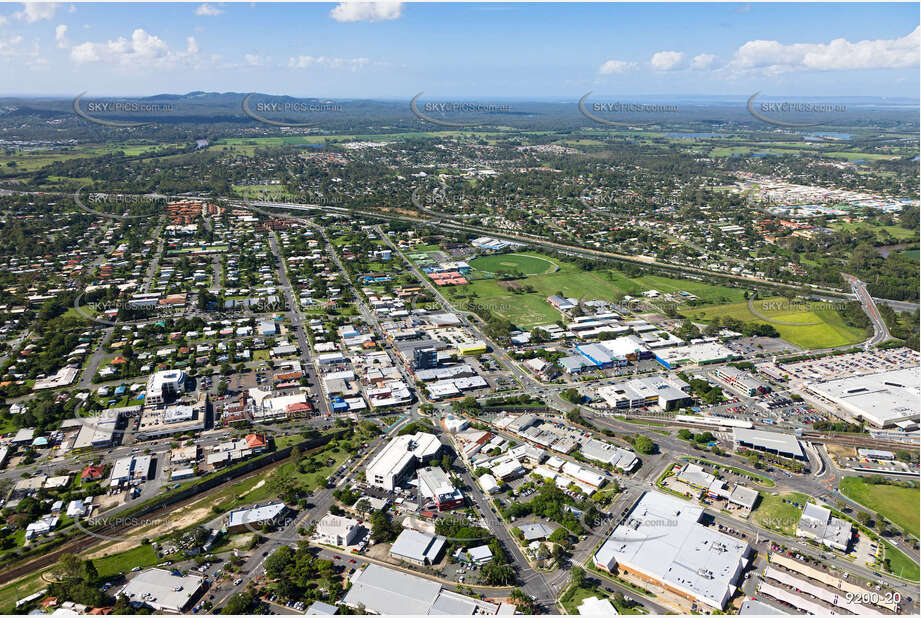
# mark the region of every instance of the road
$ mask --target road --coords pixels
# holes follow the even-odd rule
[[[276,268],[280,284],[288,310],[286,315],[296,336],[302,364],[302,368],[310,383],[323,413],[327,418],[332,414],[328,399],[322,393],[317,374],[310,355],[310,345],[305,332],[305,319],[299,308],[299,302],[294,294],[293,289],[287,274],[287,269],[279,248],[275,232],[269,232],[269,244],[276,261]]]
[[[874,330],[874,335],[866,344],[872,346],[883,342],[891,338],[891,335],[886,324],[879,311],[873,298],[868,292],[866,284],[852,275],[846,274],[842,274],[859,300],[864,311],[871,320]]]

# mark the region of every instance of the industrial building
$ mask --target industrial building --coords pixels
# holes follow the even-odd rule
[[[365,613],[384,615],[390,614],[413,615],[494,615],[499,612],[500,605],[469,597],[444,589],[440,583],[375,564],[371,564],[365,568],[356,572],[351,578],[351,586],[343,600],[345,604],[353,608],[362,608]]]
[[[391,546],[390,553],[391,557],[418,565],[423,566],[437,563],[443,552],[447,541],[445,537],[438,535],[432,535],[410,529],[404,529]]]
[[[637,503],[624,522],[615,528],[611,535],[592,558],[595,566],[610,572],[623,571],[666,588],[680,595],[713,608],[722,610],[736,590],[736,586],[747,563],[750,552],[748,543],[698,523],[705,509],[690,504],[685,500],[658,492],[647,492]]]
[[[371,461],[366,468],[366,480],[371,485],[388,490],[392,490],[404,480],[419,466],[428,463],[440,453],[441,443],[435,435],[418,431],[417,434],[397,436],[386,445]]]
[[[805,455],[799,442],[795,436],[791,435],[759,430],[733,427],[733,439],[736,447],[743,447],[780,455],[788,458],[805,459]]]
[[[119,591],[117,596],[124,595],[132,606],[139,607],[147,606],[156,611],[167,613],[185,613],[204,592],[203,577],[191,574],[185,576],[172,574],[167,570],[156,568],[152,568],[140,572],[134,577]]]
[[[276,525],[288,510],[284,502],[273,502],[265,504],[242,508],[230,512],[224,519],[224,524],[228,533],[249,531],[253,531],[266,524]]]

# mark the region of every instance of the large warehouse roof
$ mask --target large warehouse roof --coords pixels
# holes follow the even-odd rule
[[[915,367],[867,375],[854,376],[826,382],[808,384],[807,388],[816,394],[833,402],[855,416],[859,416],[880,427],[891,425],[899,421],[910,419],[917,420],[921,414],[921,380],[919,380],[919,369]]]
[[[756,447],[801,458],[805,456],[804,455],[800,444],[794,435],[758,430],[734,427],[733,430],[733,438],[736,443],[750,444]]]
[[[678,498],[656,492],[647,492],[636,505],[625,522],[617,527],[595,555],[594,562],[612,571],[616,564],[663,583],[713,607],[722,608],[735,591],[735,583],[747,558],[749,547],[747,543],[699,524],[703,509]]]
[[[495,614],[498,609],[497,605],[442,589],[442,584],[413,575],[374,564],[371,564],[351,577],[351,587],[342,602],[352,607],[362,606],[369,612],[383,615],[387,614],[416,615],[454,615]]]

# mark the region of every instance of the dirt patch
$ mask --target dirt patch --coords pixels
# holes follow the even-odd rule
[[[825,446],[829,454],[837,458],[846,457],[857,458],[857,451],[855,447],[844,446],[826,443]]]
[[[511,292],[522,291],[525,289],[525,284],[513,280],[508,281],[498,281],[497,284],[500,288]]]
[[[239,495],[241,496],[245,496],[251,492],[265,485],[266,481],[267,480],[263,479],[258,482],[258,483],[248,490]]]
[[[208,518],[208,515],[212,514],[210,507],[191,509],[181,509],[152,525],[141,527],[133,531],[128,529],[127,534],[123,534],[124,539],[106,547],[95,551],[84,557],[91,559],[122,552],[136,548],[143,538],[152,539],[171,532],[188,527]]]

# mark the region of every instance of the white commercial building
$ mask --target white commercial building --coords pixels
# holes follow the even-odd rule
[[[354,519],[335,515],[328,513],[317,522],[316,532],[319,542],[340,547],[347,547],[354,543],[360,532],[360,525],[358,521]]]
[[[638,460],[635,454],[627,450],[599,440],[593,439],[589,439],[581,444],[580,451],[583,456],[589,459],[609,464],[625,472],[633,470],[638,465]]]
[[[914,367],[873,374],[855,376],[818,383],[807,383],[804,388],[809,392],[836,405],[857,420],[863,420],[877,427],[888,427],[904,421],[918,421],[921,417],[921,378],[918,367]]]
[[[441,444],[436,435],[422,432],[416,434],[398,436],[392,440],[371,461],[366,468],[366,479],[369,484],[387,490],[392,490],[418,466],[426,463],[435,457],[441,450]]]
[[[148,377],[145,399],[145,405],[153,406],[162,405],[169,398],[175,396],[184,391],[184,385],[186,378],[185,372],[180,370],[170,370],[166,371],[159,371]]]
[[[152,568],[139,573],[134,577],[119,591],[118,596],[124,595],[134,607],[147,606],[154,610],[169,613],[182,613],[188,610],[203,590],[203,577],[195,575],[174,575],[165,569]]]
[[[499,605],[463,595],[443,588],[440,583],[375,564],[371,564],[364,569],[357,571],[351,578],[351,585],[342,602],[353,608],[362,608],[365,613],[384,615],[397,614],[406,615],[495,615],[499,610]]]
[[[698,523],[704,509],[679,498],[656,492],[647,492],[637,503],[625,521],[615,529],[592,559],[597,567],[611,572],[620,569],[665,587],[681,595],[716,609],[722,609],[735,592],[737,583],[748,560],[750,549],[747,543]]]
[[[830,509],[809,502],[805,507],[796,530],[796,536],[810,538],[827,546],[846,552],[852,535],[852,527],[850,523],[841,519],[832,516]]]

